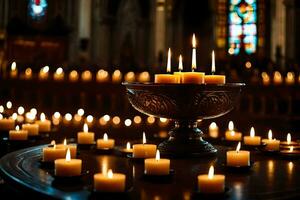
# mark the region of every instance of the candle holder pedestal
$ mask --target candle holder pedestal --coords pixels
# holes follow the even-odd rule
[[[180,84],[165,84],[143,83],[123,83],[126,87],[129,100],[133,107],[140,112],[147,115],[162,118],[167,118],[175,121],[175,126],[169,133],[170,136],[168,140],[162,142],[158,147],[162,155],[168,157],[198,157],[215,155],[217,151],[212,145],[203,139],[203,133],[197,126],[197,121],[219,117],[224,115],[231,111],[238,102],[241,90],[245,84],[241,83],[233,83],[212,85]]]

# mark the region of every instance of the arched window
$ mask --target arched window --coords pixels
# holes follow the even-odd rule
[[[229,13],[228,20],[229,26],[228,49],[228,54],[238,55],[241,51],[242,48],[247,54],[251,54],[256,52],[257,48],[257,4],[256,0],[229,0]]]
[[[34,20],[39,20],[45,16],[46,15],[47,7],[47,1],[45,0],[29,0],[28,9],[29,9],[29,13],[30,17]]]

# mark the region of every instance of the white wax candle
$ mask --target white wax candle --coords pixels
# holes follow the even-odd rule
[[[224,192],[225,186],[225,176],[220,174],[218,174],[214,175],[214,169],[212,165],[209,170],[209,171],[208,175],[200,175],[196,178],[198,178],[198,191],[202,193],[220,193]]]
[[[97,149],[112,149],[114,147],[115,141],[114,139],[108,139],[108,137],[106,133],[105,133],[103,137],[103,139],[98,139],[97,142]]]
[[[11,118],[2,118],[2,114],[1,116],[0,121],[0,130],[6,131],[13,130],[15,127],[15,120]]]
[[[77,140],[78,144],[93,144],[94,142],[94,132],[88,132],[88,126],[89,125],[85,124],[84,123],[83,132],[78,132],[77,136]]]
[[[138,158],[154,158],[156,154],[156,152],[157,146],[153,144],[146,144],[146,137],[144,132],[143,134],[143,144],[134,144],[133,147],[133,157]]]
[[[35,136],[39,135],[39,128],[38,124],[23,124],[22,127],[23,130],[27,130],[28,132],[28,136]]]
[[[250,152],[248,151],[240,151],[241,143],[239,142],[236,150],[234,151],[228,151],[226,152],[227,162],[227,166],[241,167],[242,166],[249,166],[250,164]]]
[[[170,160],[168,159],[160,159],[160,155],[159,150],[157,150],[155,158],[149,158],[144,160],[144,164],[145,168],[144,169],[144,173],[150,175],[168,175],[170,171]]]
[[[16,126],[15,130],[10,130],[9,133],[9,140],[27,140],[28,138],[28,131],[26,130],[19,130],[19,126]]]
[[[51,121],[46,119],[45,114],[43,113],[41,113],[40,118],[40,120],[38,120],[34,123],[38,124],[39,128],[39,131],[42,132],[47,132],[51,131]]]
[[[254,127],[251,127],[250,134],[250,136],[244,136],[244,144],[247,145],[257,146],[260,145],[261,141],[261,137],[259,136],[255,136],[255,132]]]
[[[55,174],[56,176],[65,177],[77,176],[81,175],[82,169],[82,160],[80,159],[71,159],[70,149],[67,149],[66,159],[57,159],[54,161],[55,165]]]

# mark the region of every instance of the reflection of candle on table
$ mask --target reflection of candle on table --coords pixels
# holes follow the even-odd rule
[[[209,136],[213,138],[217,138],[219,134],[219,130],[217,124],[214,122],[212,122],[209,127]]]
[[[10,77],[12,78],[16,78],[18,74],[18,71],[16,66],[16,62],[13,62],[11,65]]]
[[[15,129],[16,130],[10,130],[9,133],[9,140],[27,140],[28,138],[28,131],[26,130],[19,130],[19,126],[17,125]]]
[[[15,127],[15,120],[11,118],[3,118],[2,114],[0,114],[0,130],[4,130],[6,131],[13,130]]]
[[[46,118],[44,113],[41,113],[40,118],[40,120],[38,120],[34,123],[38,124],[39,128],[39,131],[42,132],[49,132],[51,129],[51,121],[46,119]]]
[[[260,145],[261,141],[261,137],[259,136],[255,136],[255,132],[254,127],[251,127],[250,134],[250,136],[244,136],[244,144],[247,145],[252,145],[256,146]]]
[[[104,133],[103,138],[104,139],[97,139],[97,149],[112,149],[114,147],[115,141],[114,139],[108,139],[108,137],[107,133]]]
[[[64,158],[66,154],[66,149],[64,148],[57,148],[55,144],[55,141],[52,141],[51,144],[53,144],[53,147],[46,147],[42,149],[43,153],[43,159],[41,159],[45,162],[52,162],[57,159],[62,158]]]
[[[249,166],[250,164],[250,152],[248,151],[240,151],[241,143],[239,142],[235,151],[227,151],[226,154],[227,162],[227,166],[239,167],[242,166]]]
[[[176,75],[170,74],[155,74],[155,81],[153,82],[158,83],[178,83],[180,80],[177,79],[180,78]],[[167,68],[167,73],[171,73],[171,50],[169,47],[168,51]]]
[[[223,75],[216,75],[214,74],[216,70],[215,67],[215,54],[213,50],[212,53],[212,64],[211,69],[212,75],[205,75],[205,83],[208,84],[225,84],[226,80],[226,77]]]
[[[220,193],[224,192],[225,186],[225,176],[221,174],[218,174],[214,175],[214,168],[212,165],[209,170],[208,175],[200,175],[196,178],[198,178],[198,191],[202,193]]]
[[[53,77],[54,80],[57,81],[62,81],[64,78],[64,73],[62,68],[61,67],[57,68],[57,69],[54,74]]]
[[[81,175],[82,167],[82,160],[80,159],[71,159],[70,149],[68,147],[65,159],[57,159],[54,161],[55,165],[55,174],[56,176],[65,177],[77,176]]]
[[[23,124],[22,127],[23,130],[27,130],[28,132],[28,136],[35,136],[39,135],[39,128],[38,124]]]
[[[67,141],[65,138],[62,144],[58,144],[57,143],[56,148],[61,148],[65,149],[69,148],[70,149],[71,157],[72,158],[76,158],[77,150],[77,145],[75,144],[69,144],[68,146]]]
[[[168,175],[170,171],[170,160],[168,159],[160,159],[160,153],[158,149],[156,152],[156,157],[154,158],[149,158],[144,160],[144,167],[145,165],[144,173],[148,175]]]
[[[83,127],[83,132],[78,132],[77,136],[77,140],[78,144],[93,144],[94,142],[94,132],[88,132],[88,125],[85,123]]]
[[[298,145],[298,143],[293,141],[292,142],[291,135],[289,132],[287,135],[287,140],[285,141],[280,142],[280,145],[287,146],[294,145]]]
[[[225,139],[229,141],[241,141],[242,139],[242,133],[234,131],[234,125],[232,121],[230,121],[228,125],[228,129],[225,133]]]
[[[126,176],[125,174],[117,173],[113,173],[111,169],[109,169],[107,173],[100,173],[94,174],[94,188],[96,191],[107,192],[121,192],[125,191],[125,186]]]
[[[195,72],[196,68],[197,70],[196,57],[196,41],[195,34],[193,34],[192,43],[192,48],[193,46],[192,53],[192,72],[186,72],[182,74],[182,80],[181,82],[185,84],[203,84],[204,82],[205,73],[201,72]]]
[[[134,144],[133,147],[133,157],[138,158],[154,158],[156,154],[156,150],[157,146],[153,144],[146,144],[146,137],[144,132],[143,134],[143,144]]]
[[[280,140],[272,139],[272,132],[273,131],[269,130],[268,135],[268,139],[263,139],[262,142],[266,144],[266,145],[265,149],[269,151],[279,151],[280,145]]]

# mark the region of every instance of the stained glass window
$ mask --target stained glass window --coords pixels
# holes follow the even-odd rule
[[[29,0],[28,8],[29,10],[29,15],[30,15],[32,19],[37,20],[39,20],[46,15],[47,7],[47,1],[45,0]]]
[[[248,54],[255,53],[257,48],[257,4],[256,0],[229,0],[229,14],[228,18],[229,22],[229,27],[228,50],[229,54],[233,54],[236,55],[240,53],[242,48]]]

